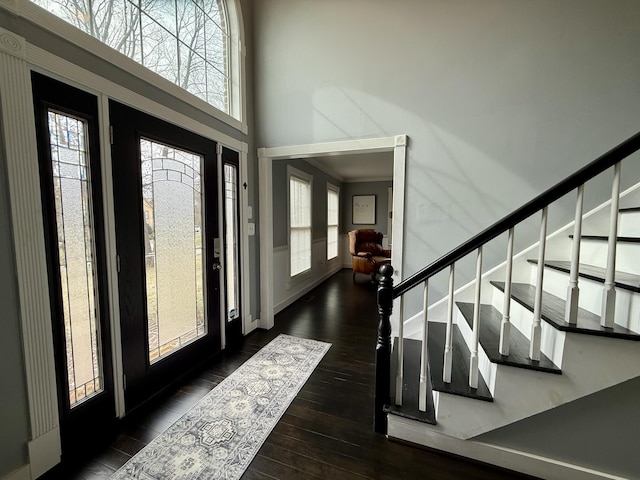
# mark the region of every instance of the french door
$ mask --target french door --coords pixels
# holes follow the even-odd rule
[[[34,72],[32,78],[37,136],[50,299],[63,456],[79,454],[107,440],[116,423],[112,368],[103,220],[97,97]]]
[[[221,350],[220,297],[220,277],[222,246],[218,224],[217,159],[215,142],[111,100],[110,105],[110,119],[112,131],[112,160],[117,251],[118,255],[120,311],[126,410],[131,410]]]

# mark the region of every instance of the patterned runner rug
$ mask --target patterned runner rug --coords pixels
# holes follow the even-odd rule
[[[133,457],[112,476],[110,480],[210,480],[219,479],[230,480],[240,478],[267,437],[332,344],[280,334],[211,391],[180,419]]]

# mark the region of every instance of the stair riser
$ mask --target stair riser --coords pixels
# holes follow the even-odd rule
[[[633,244],[620,242],[617,244],[616,265],[616,270],[636,274],[640,274],[640,263],[638,260],[640,253],[640,244]],[[594,265],[606,268],[607,248],[607,242],[584,240],[581,243],[581,250],[580,261],[583,263]]]
[[[618,233],[620,237],[621,236],[640,237],[640,212],[632,211],[634,212],[625,212],[620,214],[619,221],[619,229]]]
[[[543,320],[541,323],[541,352],[551,359],[555,365],[562,368],[562,363],[564,344],[564,333],[556,329]],[[527,339],[531,340],[531,329],[533,321],[533,313],[528,309],[524,307],[514,300],[511,303],[510,321],[513,328],[517,328]],[[495,308],[502,312],[503,310],[504,293],[495,287],[492,303]]]
[[[640,294],[632,292],[628,290],[616,288],[616,308],[615,323],[622,326],[630,329],[636,332],[640,332]],[[579,306],[600,316],[601,312],[604,284],[584,278],[579,278]],[[562,298],[566,298],[567,294],[568,274],[550,268],[546,268],[544,274],[544,290]],[[537,266],[532,266],[532,278],[535,278]]]

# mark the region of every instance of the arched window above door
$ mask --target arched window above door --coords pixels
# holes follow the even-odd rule
[[[51,13],[123,54],[223,112],[242,121],[241,106],[242,102],[240,89],[241,51],[241,21],[239,9],[234,0],[30,0]]]

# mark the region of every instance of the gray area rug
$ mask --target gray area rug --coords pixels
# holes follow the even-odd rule
[[[332,344],[280,334],[210,392],[180,419],[133,457],[112,476],[111,480],[192,480],[239,479],[271,431]]]

